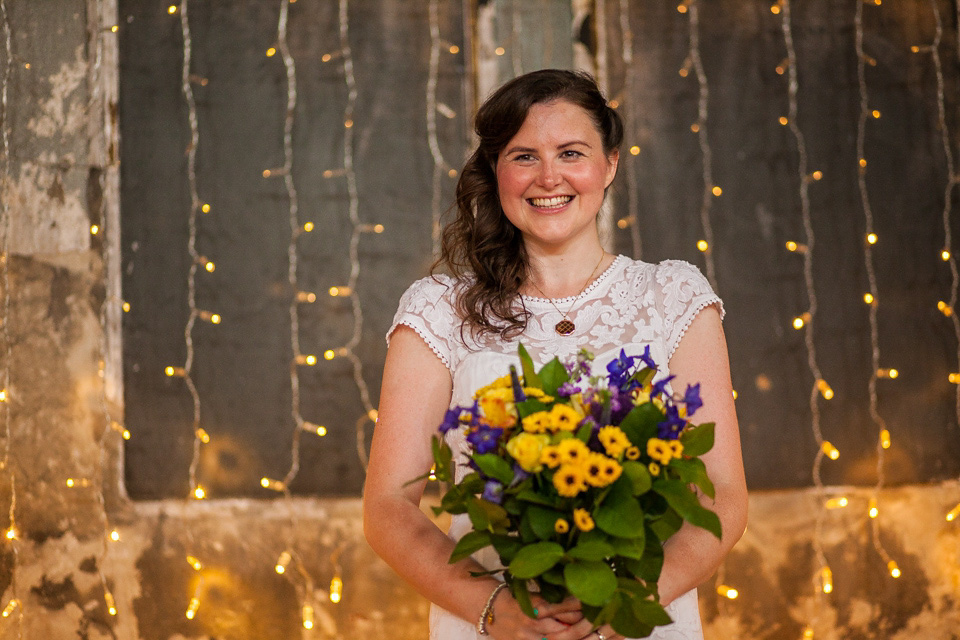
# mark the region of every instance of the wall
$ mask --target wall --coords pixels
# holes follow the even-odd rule
[[[98,16],[109,25],[109,8],[53,2],[7,4],[17,58],[10,85],[9,129],[12,133],[4,183],[6,258],[4,372],[9,372],[2,438],[6,464],[0,472],[0,507],[13,517],[18,539],[4,542],[0,556],[0,607],[17,598],[22,605],[0,620],[0,639],[185,639],[392,638],[403,640],[424,637],[427,605],[376,559],[361,539],[358,499],[269,501],[250,500],[130,502],[124,495],[119,475],[121,435],[109,423],[120,412],[104,382],[111,380],[102,304],[118,302],[105,293],[104,262],[110,243],[90,234],[90,224],[104,221],[111,197],[109,144],[103,142],[112,105],[96,106],[101,93],[97,52]],[[822,512],[822,495],[807,489],[752,493],[750,527],[717,579],[740,590],[738,600],[717,599],[711,582],[703,588],[701,603],[708,639],[797,638],[812,623],[816,638],[957,639],[960,619],[960,530],[943,516],[958,500],[960,484],[946,482],[886,489],[880,495],[879,534],[885,549],[898,561],[903,577],[893,580],[873,550],[866,508],[869,490],[830,488],[830,495],[846,495],[850,507]],[[821,517],[823,552],[833,568],[835,588],[831,595],[814,597],[817,563],[810,535]],[[306,575],[278,576],[272,566],[287,547],[296,551]],[[316,627],[309,633],[299,623],[307,589],[315,608]],[[335,606],[327,600],[329,583],[338,568],[344,581],[342,601]],[[201,600],[193,621],[184,615],[194,594]],[[116,601],[117,616],[109,615],[104,595],[108,590]],[[186,562],[189,553],[204,566],[198,572]],[[115,527],[120,541],[107,540]]]

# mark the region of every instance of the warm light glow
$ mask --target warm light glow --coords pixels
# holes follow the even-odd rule
[[[275,47],[271,47],[267,49],[266,54],[267,57],[271,57],[275,55],[277,51]]]
[[[866,242],[872,245],[877,243],[878,239],[877,234],[873,233],[870,233],[866,235]]]
[[[15,528],[12,526],[6,530],[4,536],[5,534],[6,539],[11,540],[16,540],[18,536],[18,533]]]
[[[271,170],[267,169],[265,169],[262,173],[263,177],[266,178],[271,176],[272,174]]]
[[[312,354],[306,355],[300,355],[296,357],[296,363],[302,365],[313,366],[316,364],[317,360],[316,356]]]
[[[202,427],[198,427],[195,432],[195,437],[202,443],[207,445],[210,441],[210,437],[208,433]]]
[[[329,53],[325,54],[321,57],[322,62],[329,62],[332,58],[332,54]]]
[[[787,117],[785,116],[780,116],[779,119],[779,124],[783,126],[786,126],[789,122]]]
[[[117,611],[115,603],[113,596],[109,591],[105,591],[104,596],[104,600],[108,611],[111,616],[117,616]]]
[[[686,3],[682,3],[677,6],[677,11],[682,14],[683,14],[687,13],[688,9]]]
[[[341,296],[348,296],[352,293],[352,289],[347,286],[334,286],[329,288],[328,292],[330,296],[334,297]]]
[[[314,223],[312,222],[305,222],[303,226],[303,231],[308,233],[313,231],[315,227]]]
[[[719,585],[716,590],[719,595],[726,598],[732,600],[736,599],[739,595],[738,590],[732,587],[725,585]]]
[[[640,151],[640,147],[638,145],[634,145],[629,148],[629,153],[634,156],[639,155]]]
[[[190,555],[186,555],[186,560],[187,562],[194,570],[199,571],[203,568],[203,566],[200,560],[194,556]]]
[[[947,522],[952,522],[957,519],[960,515],[960,503],[958,503],[951,511],[947,513],[945,517]]]
[[[201,206],[201,209],[202,213],[209,213],[211,210],[211,205],[206,203]]]
[[[460,49],[457,45],[451,45],[449,48],[449,52],[452,54],[456,54],[459,53]]]
[[[323,355],[324,359],[329,361],[335,358],[336,354],[333,350],[326,350]]]
[[[949,261],[951,257],[951,253],[949,250],[945,249],[941,251],[941,259],[944,261]]]
[[[833,589],[832,572],[828,566],[825,566],[821,569],[820,574],[821,586],[823,593],[827,594],[831,593]]]
[[[311,605],[304,605],[302,609],[302,624],[304,628],[309,630],[314,628],[314,611]]]
[[[6,389],[0,389],[0,402],[6,402],[8,398]]]
[[[309,303],[314,303],[317,298],[316,294],[312,292],[303,291],[299,291],[296,295],[296,299],[298,302]]]
[[[93,236],[98,234],[100,229],[98,225],[94,224],[90,226],[90,232]]]
[[[826,456],[833,460],[837,460],[839,457],[839,450],[830,442],[825,440],[821,445],[821,449]]]
[[[132,309],[130,303],[125,301],[122,305],[122,309],[124,312],[128,312]]]
[[[771,14],[772,12],[775,16],[776,15],[780,14],[781,10],[781,8],[779,4],[775,4],[770,7]]]
[[[179,377],[186,377],[186,371],[184,367],[167,366],[164,371],[168,377],[172,377],[176,376]]]
[[[457,177],[458,173],[456,169],[452,168],[448,170],[448,177],[453,178]]]
[[[810,627],[806,627],[803,632],[803,640],[813,640],[814,636],[814,630]]]
[[[894,560],[890,560],[887,564],[887,566],[891,576],[894,578],[899,578],[901,575],[901,571],[897,564]]]
[[[799,244],[794,241],[787,241],[785,245],[787,249],[792,252],[801,253],[805,253],[807,250],[807,246],[803,244]]]
[[[263,488],[269,489],[275,491],[281,492],[286,490],[286,485],[283,481],[272,479],[266,477],[262,477],[260,483]]]
[[[502,47],[497,47],[494,51],[494,53],[498,56],[503,56],[505,53],[505,49]]]
[[[284,573],[292,558],[291,554],[287,551],[283,551],[278,558],[275,565],[275,569],[276,573],[280,574]]]
[[[678,70],[678,74],[682,77],[686,78],[689,74],[689,69],[686,67],[682,67],[682,68]]]
[[[195,499],[200,500],[205,499],[206,495],[204,488],[199,484],[194,491],[193,495]]]
[[[863,295],[863,299],[866,304],[873,304],[874,300],[875,300],[874,296],[870,293],[866,293]]]
[[[190,602],[187,610],[185,613],[186,618],[192,620],[195,616],[199,608],[200,603],[199,598],[193,597]]]
[[[111,27],[111,31],[114,33],[118,32],[119,28],[119,26],[118,25],[114,25]]]
[[[168,14],[173,14],[177,12],[178,8],[176,5],[171,5],[169,6],[168,7]]]
[[[938,310],[940,310],[945,316],[949,317],[953,314],[953,310],[947,302],[940,300],[937,304]]]
[[[883,429],[880,433],[880,438],[879,436],[881,447],[884,449],[889,449],[891,446],[891,436],[889,430]]]
[[[859,165],[861,168],[865,168],[867,165],[867,160],[864,158],[860,158],[859,161]]]
[[[119,532],[115,529],[111,531],[110,535],[110,539],[115,542],[117,542],[120,540],[120,536]]]
[[[877,370],[877,377],[880,378],[896,379],[899,375],[898,369],[892,368],[881,368]]]
[[[823,172],[819,170],[815,170],[811,175],[812,179],[816,181],[817,181],[821,180],[823,176]]]
[[[325,426],[312,423],[304,420],[302,428],[307,431],[313,432],[317,435],[321,437],[327,435],[327,429]]]
[[[875,119],[879,119],[881,117],[881,113],[879,110],[873,109],[875,110],[872,110],[871,114]]]
[[[6,606],[0,614],[4,618],[8,618],[16,609],[19,605],[19,601],[16,599],[12,599]]]
[[[803,328],[813,318],[809,312],[805,312],[799,316],[795,317],[792,322],[793,329],[799,330]]]
[[[709,247],[707,241],[702,239],[697,242],[697,246],[698,250],[702,252],[706,252],[707,251]]]
[[[370,409],[367,413],[368,418],[373,422],[377,422],[378,418],[378,411],[375,409]]]
[[[819,379],[816,384],[818,390],[821,394],[824,399],[829,400],[834,397],[834,393],[832,389],[826,381],[822,379]]]
[[[831,509],[836,509],[843,508],[848,506],[848,499],[844,496],[840,496],[842,497],[837,497],[828,499],[825,504],[826,508]]]
[[[694,133],[698,133],[700,131],[700,127],[699,123],[694,123],[690,126],[690,130]]]
[[[329,596],[330,601],[335,604],[341,601],[343,585],[342,580],[339,575],[335,575],[331,580]]]
[[[951,383],[956,384],[960,384],[960,373],[950,373],[948,376],[948,381]]]
[[[435,481],[437,480],[436,471],[436,464],[432,465],[430,470],[428,474],[428,481]]]
[[[732,393],[732,395],[735,401],[738,397],[738,394],[736,390],[733,390]]]
[[[211,273],[215,271],[215,265],[216,264],[211,261],[207,261],[204,265],[204,267],[206,271]]]
[[[919,53],[920,51],[920,47],[915,45],[913,46],[911,46],[910,51],[914,53]]]
[[[878,510],[878,506],[876,497],[871,497],[868,504],[868,514],[870,518],[876,518],[879,512]]]
[[[722,195],[722,191],[721,187],[717,186],[713,186],[715,187],[712,187],[711,191],[713,195],[718,197]]]
[[[632,221],[630,217],[626,218],[622,218],[617,221],[617,227],[620,229],[627,229],[630,225]]]

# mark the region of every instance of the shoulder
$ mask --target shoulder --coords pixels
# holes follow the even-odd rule
[[[439,304],[452,304],[459,286],[459,282],[450,276],[443,274],[438,274],[422,278],[414,282],[408,287],[400,298],[399,309],[415,313],[429,306],[435,306]]]
[[[657,283],[662,286],[674,282],[682,282],[695,287],[703,289],[705,293],[706,291],[712,292],[712,288],[706,278],[696,266],[686,261],[673,259],[661,261],[655,268]]]

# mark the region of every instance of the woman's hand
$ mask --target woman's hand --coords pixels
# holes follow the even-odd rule
[[[522,611],[519,605],[509,592],[504,592],[493,602],[494,622],[487,626],[488,631],[495,640],[542,640],[546,638],[552,639],[558,637],[556,634],[565,632],[583,621],[583,615],[580,609],[580,603],[574,598],[569,598],[560,603],[552,604],[533,594],[531,599],[537,618],[531,618]],[[578,640],[582,635],[570,636],[571,640]]]

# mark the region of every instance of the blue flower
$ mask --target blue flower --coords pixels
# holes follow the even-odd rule
[[[511,365],[509,369],[514,397],[514,402],[519,403],[525,401],[526,397],[521,386],[515,366]]]
[[[609,374],[608,378],[612,386],[619,387],[630,377],[630,369],[634,366],[635,357],[626,355],[622,348],[621,352],[616,360],[611,361],[607,366],[607,370]]]
[[[514,475],[513,479],[510,484],[511,487],[515,486],[531,475],[521,467],[520,468],[519,464],[514,463],[512,467]]]
[[[664,394],[666,385],[676,376],[670,375],[653,384],[651,394],[653,396]]]
[[[666,420],[662,422],[658,423],[658,437],[662,439],[677,439],[681,430],[687,425],[686,421],[679,416],[678,410],[675,405],[671,404],[666,407]]]
[[[489,480],[485,483],[483,492],[481,496],[484,500],[498,504],[502,503],[503,495],[503,485],[499,482],[495,480]]]
[[[499,439],[503,432],[503,428],[490,427],[486,425],[481,425],[477,430],[467,435],[466,439],[474,447],[474,451],[478,454],[482,454],[495,452],[498,446]]]
[[[649,368],[657,372],[658,368],[655,362],[652,358],[650,354],[650,345],[648,344],[645,348],[644,352],[638,358]]]
[[[443,421],[439,428],[440,433],[443,434],[460,426],[460,416],[463,409],[459,407],[455,407],[446,411]]]
[[[703,403],[700,397],[700,384],[698,383],[694,385],[688,385],[683,400],[687,409],[687,417],[692,416],[703,404]]]

